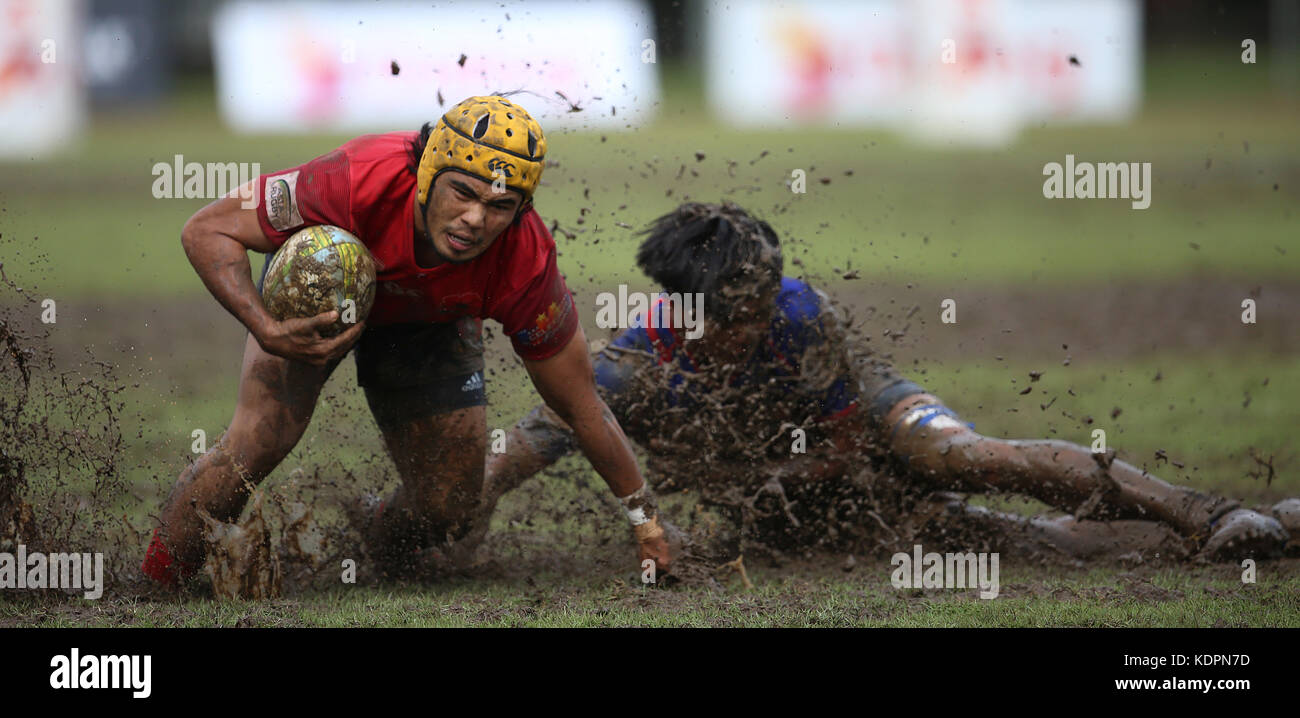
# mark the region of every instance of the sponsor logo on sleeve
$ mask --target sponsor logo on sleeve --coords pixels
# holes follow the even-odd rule
[[[265,187],[265,204],[268,221],[276,231],[286,231],[304,223],[298,207],[298,198],[295,187],[300,172],[296,170],[288,173],[268,178]]]

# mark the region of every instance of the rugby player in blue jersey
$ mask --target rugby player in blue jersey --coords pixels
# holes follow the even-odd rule
[[[648,312],[598,353],[593,362],[599,391],[629,437],[647,450],[657,491],[695,489],[704,497],[729,496],[754,509],[756,496],[774,494],[785,522],[799,526],[798,504],[813,505],[806,492],[849,483],[867,464],[893,469],[877,474],[899,476],[929,498],[909,505],[942,521],[1020,530],[1020,535],[1078,558],[1144,547],[1230,560],[1281,553],[1293,534],[1300,538],[1300,499],[1287,499],[1265,513],[1240,508],[1240,502],[1172,485],[1109,454],[1060,440],[1004,440],[981,435],[932,394],[897,373],[885,362],[853,354],[844,338],[845,326],[825,295],[800,280],[784,276],[779,239],[771,227],[733,204],[686,203],[650,224],[637,255],[638,266],[665,291]],[[507,437],[505,453],[488,455],[483,508],[488,516],[502,495],[574,449],[571,431],[543,404],[521,420]],[[1001,492],[1033,497],[1071,515],[1029,519],[967,505],[953,493]],[[664,525],[648,485],[622,502],[642,536],[661,536]],[[693,340],[682,330],[681,299],[697,293],[704,295],[703,333]],[[850,506],[839,511],[864,524],[885,523],[870,511]],[[837,510],[823,501],[815,511]]]

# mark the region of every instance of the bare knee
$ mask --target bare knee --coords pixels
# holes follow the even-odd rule
[[[483,457],[486,452],[486,442],[479,440],[440,442],[433,440],[422,446],[407,444],[392,449],[392,456],[405,490],[423,503],[461,503],[472,500],[477,502],[481,495],[485,471]]]

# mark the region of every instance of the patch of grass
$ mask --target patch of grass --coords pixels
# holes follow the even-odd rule
[[[1300,626],[1300,574],[1294,560],[1259,564],[1257,584],[1244,584],[1236,567],[1061,570],[1002,562],[999,598],[982,601],[973,590],[895,590],[890,584],[888,562],[866,563],[850,575],[809,568],[799,572],[754,569],[755,590],[729,584],[718,588],[649,589],[622,577],[560,579],[540,574],[533,583],[459,580],[428,587],[362,588],[348,586],[285,600],[251,602],[108,600],[97,602],[60,603],[27,598],[0,604],[0,626],[108,626],[163,627],[243,626],[280,627],[588,627],[621,626],[757,627],[790,626],[825,627],[1027,627],[1042,626],[1129,627]]]

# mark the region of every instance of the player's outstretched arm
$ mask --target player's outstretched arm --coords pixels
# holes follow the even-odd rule
[[[266,310],[253,283],[247,251],[271,252],[277,247],[263,232],[258,222],[257,207],[248,207],[241,197],[253,189],[247,185],[204,207],[188,220],[182,231],[182,245],[197,274],[218,302],[247,327],[264,350],[272,354],[317,365],[325,365],[343,356],[362,331],[363,321],[334,337],[322,337],[318,331],[337,320],[336,312],[327,312],[315,317],[277,322]]]
[[[564,423],[571,427],[578,445],[596,470],[627,509],[640,545],[641,559],[654,559],[658,571],[666,572],[672,559],[665,533],[647,494],[648,490],[637,466],[629,441],[612,412],[597,393],[584,332],[579,326],[575,334],[560,352],[544,360],[524,360],[525,366],[536,388],[546,403]]]

